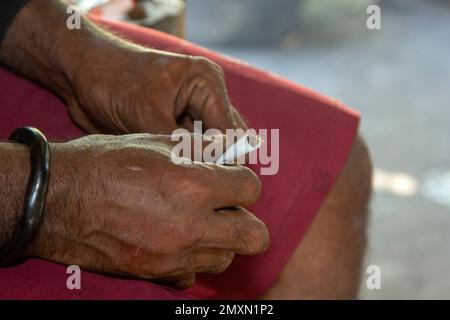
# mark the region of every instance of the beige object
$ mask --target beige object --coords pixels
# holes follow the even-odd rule
[[[128,12],[128,20],[133,23],[143,26],[152,28],[181,37],[184,37],[184,23],[185,5],[184,1],[178,0],[148,0],[146,1],[138,2],[135,8]]]

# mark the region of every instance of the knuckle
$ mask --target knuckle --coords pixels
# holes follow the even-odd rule
[[[222,67],[216,63],[209,59],[204,57],[194,57],[193,59],[193,63],[195,67],[206,73],[210,73],[218,79],[223,80],[224,78],[224,71]]]
[[[224,71],[222,67],[219,65],[213,62],[211,63],[211,67],[217,77],[222,81],[225,77]]]
[[[196,94],[200,94],[206,97],[205,102],[208,106],[214,106],[217,104],[223,104],[222,101],[223,100],[221,95],[224,89],[221,89],[223,86],[221,82],[215,79],[211,79],[211,77],[205,76],[199,76],[195,78],[195,90]]]
[[[207,58],[200,56],[194,56],[192,59],[193,62],[196,67],[201,68],[208,69],[212,69],[215,64],[214,62]]]

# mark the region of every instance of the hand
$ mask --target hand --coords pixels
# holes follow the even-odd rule
[[[193,284],[197,272],[221,272],[229,266],[235,254],[258,254],[268,247],[268,232],[264,224],[243,207],[255,203],[260,195],[260,182],[252,171],[240,165],[224,166],[208,163],[199,163],[176,165],[171,161],[170,152],[173,144],[168,136],[143,134],[119,136],[92,135],[66,143],[52,145],[51,179],[42,226],[25,254],[67,264],[76,264],[91,270],[163,281],[177,288],[186,288]]]
[[[222,69],[216,64],[204,58],[179,55],[137,47],[133,50],[110,46],[98,62],[93,55],[87,57],[86,63],[81,66],[76,73],[69,96],[67,98],[69,111],[75,121],[88,132],[131,133],[137,132],[170,133],[178,127],[183,127],[192,131],[194,120],[202,120],[204,129],[215,128],[223,132],[228,128],[238,128],[247,129],[246,123],[230,102],[227,93]]]
[[[31,0],[18,15],[9,29],[0,49],[0,62],[32,79],[39,81],[51,89],[67,102],[69,111],[73,118],[79,125],[90,133],[136,133],[140,132],[157,133],[170,133],[179,126],[192,130],[193,120],[202,120],[204,129],[247,128],[243,119],[230,103],[226,90],[223,72],[219,66],[204,58],[172,54],[135,45],[105,32],[83,17],[80,30],[69,30],[66,25],[67,16],[66,12],[67,4],[60,0],[43,1]]]

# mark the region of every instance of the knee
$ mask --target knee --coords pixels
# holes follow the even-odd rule
[[[364,140],[358,135],[353,145],[346,165],[344,171],[344,175],[347,179],[348,186],[351,190],[353,195],[359,199],[368,201],[372,192],[372,177],[373,169],[370,154],[367,146]]]
[[[361,137],[358,135],[354,142],[349,156],[345,166],[333,190],[336,197],[334,201],[338,201],[341,206],[345,206],[351,212],[367,212],[367,208],[372,192],[372,163],[367,145]]]

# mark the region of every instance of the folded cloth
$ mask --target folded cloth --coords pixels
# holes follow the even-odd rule
[[[132,41],[158,49],[193,55],[206,56],[224,67],[228,89],[232,102],[248,120],[251,128],[280,129],[279,158],[279,172],[275,175],[261,175],[263,190],[260,202],[249,209],[266,223],[270,233],[271,247],[263,254],[256,256],[237,256],[228,270],[220,274],[199,275],[196,285],[188,291],[176,291],[144,281],[125,280],[82,271],[82,290],[68,290],[66,284],[67,276],[65,266],[33,258],[14,268],[0,269],[0,298],[43,299],[165,299],[200,298],[211,299],[224,298],[241,299],[258,298],[272,286],[301,240],[344,166],[357,131],[359,115],[335,100],[320,95],[310,90],[279,77],[259,70],[233,59],[228,58],[172,36],[155,31],[128,24],[97,19],[97,22]],[[85,135],[71,120],[62,102],[50,92],[31,82],[4,69],[0,69],[0,137],[5,139],[14,128],[25,125],[34,126],[42,130],[50,139],[66,140]],[[261,166],[253,166],[257,174]]]

